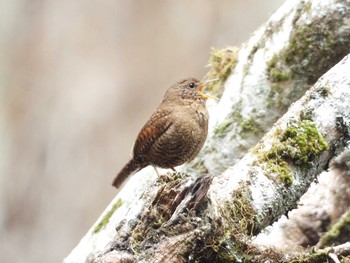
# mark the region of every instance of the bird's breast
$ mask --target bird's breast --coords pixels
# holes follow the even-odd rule
[[[206,109],[204,110],[206,111],[200,110],[196,110],[196,120],[200,127],[207,129],[208,123],[208,113]]]
[[[189,107],[181,107],[177,106],[172,108],[171,114],[167,117],[172,120],[171,124],[164,134],[154,142],[148,156],[152,157],[149,162],[157,166],[165,168],[174,167],[189,161],[196,157],[203,145],[207,136],[208,122],[208,114],[205,107],[201,108],[188,106]]]
[[[199,145],[203,143],[206,138],[208,130],[208,113],[205,107],[203,109],[190,107],[185,110],[181,112],[177,117],[178,122],[176,124],[176,129],[174,126],[179,141],[182,141],[182,138],[185,138],[183,147],[187,148],[185,147],[192,145]]]

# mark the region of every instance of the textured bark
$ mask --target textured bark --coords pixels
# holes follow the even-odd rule
[[[319,242],[319,246],[326,246],[343,243],[341,237],[349,238],[349,231],[350,227],[349,223],[350,195],[350,149],[346,148],[343,152],[332,161],[330,167],[329,171],[323,172],[302,197],[298,204],[298,208],[288,213],[288,218],[284,216],[271,228],[258,236],[254,243],[259,245],[268,246],[280,250],[290,251],[291,249],[296,250],[301,246],[306,247],[315,245]],[[344,213],[346,221],[340,220],[341,224],[337,223]],[[333,227],[340,228],[341,230],[334,229]],[[326,231],[330,232],[325,234]]]
[[[183,174],[162,175],[142,199],[145,203],[137,215],[130,209],[131,217],[127,214],[117,228],[117,233],[104,251],[95,262],[158,262],[186,262],[192,258],[201,262],[232,262],[238,258],[253,259],[258,262],[272,255],[264,254],[248,242],[250,235],[258,233],[288,211],[308,188],[309,185],[324,168],[333,154],[334,148],[330,147],[312,155],[307,161],[307,170],[300,159],[295,159],[291,156],[287,156],[288,168],[293,181],[286,184],[274,170],[270,170],[266,164],[269,160],[259,158],[284,139],[284,134],[290,125],[303,122],[307,111],[307,123],[313,124],[329,145],[341,145],[349,139],[340,128],[337,119],[342,118],[346,124],[350,119],[350,110],[348,103],[350,96],[348,67],[350,67],[349,55],[326,74],[297,102],[289,110],[265,136],[258,145],[234,166],[212,180],[211,176],[205,175],[196,179]],[[290,147],[298,148],[291,143]],[[327,93],[323,92],[327,86]],[[281,255],[278,260],[283,260]]]
[[[231,74],[225,82],[224,87],[225,89],[221,100],[211,115],[211,133],[198,159],[189,166],[195,169],[185,168],[189,171],[194,174],[199,171],[207,171],[212,174],[219,174],[245,155],[248,149],[254,146],[272,126],[286,111],[291,104],[302,96],[318,78],[350,52],[350,1],[324,0],[317,0],[295,1],[286,1],[281,8],[274,13],[266,24],[260,28],[238,52],[237,61]]]
[[[186,173],[164,174],[153,184],[155,175],[151,169],[145,169],[134,176],[125,186],[76,248],[64,261],[69,262],[233,262],[241,260],[262,261],[266,259],[275,260],[284,260],[283,255],[257,248],[251,244],[250,238],[292,209],[317,175],[325,169],[336,148],[349,138],[339,125],[339,120],[346,124],[350,122],[350,79],[349,75],[350,61],[348,56],[319,80],[300,100],[296,102],[255,147],[246,153],[287,109],[289,105],[301,96],[326,70],[330,68],[342,57],[350,52],[349,1],[287,1],[238,53],[238,62],[225,84],[225,90],[219,104],[212,110],[211,132],[206,145],[200,156],[192,163],[181,170]],[[306,37],[310,41],[300,46]],[[305,141],[310,143],[303,152]],[[195,174],[202,175],[196,179]]]

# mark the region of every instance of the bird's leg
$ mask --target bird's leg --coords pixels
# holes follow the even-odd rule
[[[160,175],[155,165],[152,165],[154,168],[156,172],[158,177],[160,177]]]
[[[170,169],[175,172],[177,172],[175,168],[173,167],[170,168]]]

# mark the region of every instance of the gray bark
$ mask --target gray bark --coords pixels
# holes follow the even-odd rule
[[[306,247],[316,245],[322,247],[336,244],[340,244],[344,242],[344,237],[349,238],[350,234],[349,225],[350,211],[350,149],[348,146],[344,151],[331,162],[329,171],[324,171],[310,187],[302,197],[298,203],[298,208],[288,213],[288,218],[284,216],[272,227],[269,227],[254,240],[254,244],[271,247],[280,250],[290,251],[291,249],[296,250],[301,246]],[[345,222],[343,218],[347,219]]]
[[[287,1],[238,53],[238,62],[225,83],[225,89],[220,102],[211,112],[211,129],[207,144],[198,158],[192,163],[182,168],[183,173],[162,175],[154,184],[155,175],[151,169],[146,169],[135,175],[125,186],[80,243],[65,260],[65,262],[197,262],[230,262],[254,257],[256,261],[273,257],[283,260],[279,254],[266,253],[250,244],[251,236],[257,234],[295,206],[301,196],[320,172],[324,170],[333,154],[333,144],[347,139],[337,120],[342,119],[344,124],[350,121],[349,103],[350,99],[349,77],[350,61],[347,57],[320,79],[301,99],[296,102],[255,147],[251,148],[287,109],[289,105],[300,97],[324,73],[350,51],[349,1],[294,1]],[[192,175],[201,175],[198,179]]]
[[[285,1],[283,6],[273,14],[267,23],[258,30],[247,43],[242,46],[238,53],[237,62],[234,69],[224,85],[224,92],[221,100],[211,115],[211,135],[208,140],[198,159],[189,166],[196,168],[191,170],[186,166],[186,170],[196,174],[199,166],[201,171],[206,171],[215,175],[220,173],[243,157],[247,151],[257,143],[261,138],[286,111],[291,104],[298,99],[328,70],[350,52],[350,1],[317,0],[297,1]]]
[[[350,122],[350,108],[348,103],[350,99],[350,76],[348,72],[350,65],[350,59],[348,55],[327,73],[297,102],[287,112],[253,149],[242,158],[238,163],[215,178],[205,175],[196,179],[183,174],[163,175],[149,191],[140,214],[131,220],[126,220],[119,224],[116,235],[104,251],[95,262],[141,262],[187,262],[192,258],[200,262],[233,262],[239,259],[259,261],[272,257],[281,261],[285,260],[284,256],[261,250],[250,244],[251,235],[258,233],[292,208],[308,188],[310,184],[324,168],[333,154],[332,147],[319,148],[322,139],[328,145],[349,140],[346,134],[343,134],[337,121],[341,117],[346,122]],[[283,158],[291,177],[291,181],[282,180],[280,172],[270,168],[268,164],[275,156],[269,154],[274,147]],[[293,141],[305,138],[310,147],[307,151],[306,161],[297,153],[304,146]],[[266,155],[271,159],[260,158]]]

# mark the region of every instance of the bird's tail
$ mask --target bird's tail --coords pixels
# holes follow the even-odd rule
[[[122,168],[122,169],[117,175],[114,180],[112,184],[114,187],[119,188],[128,177],[130,175],[138,171],[143,168],[132,159]]]

